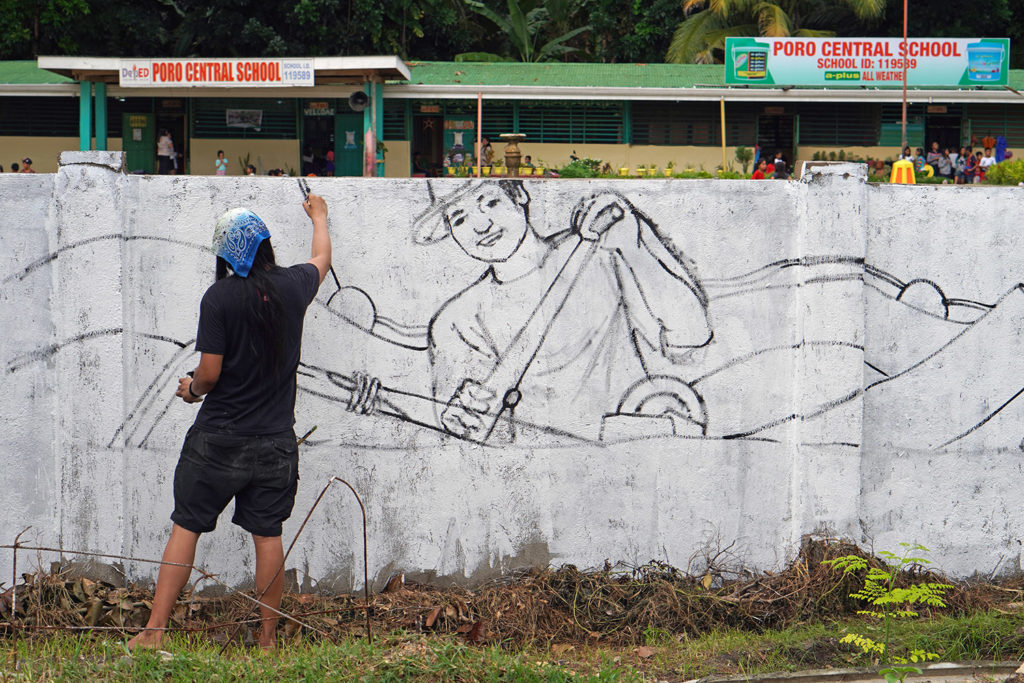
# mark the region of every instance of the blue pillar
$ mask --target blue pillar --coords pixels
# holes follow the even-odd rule
[[[372,115],[373,107],[373,83],[368,81],[364,83],[364,91],[368,97],[367,105],[363,112],[364,114],[364,142],[366,139],[366,133],[370,132],[373,128],[373,119]],[[362,163],[363,171],[362,175],[367,177],[367,156],[371,151],[364,149]]]
[[[95,87],[94,101],[95,107],[95,128],[96,150],[107,150],[107,109],[106,84],[102,82],[96,82]]]
[[[623,102],[622,115],[623,128],[622,131],[622,143],[628,145],[632,145],[632,114],[631,101],[627,100]]]
[[[91,149],[92,127],[92,83],[88,81],[80,81],[80,123],[79,127],[80,135],[80,150],[86,151]]]
[[[379,142],[383,142],[383,82],[376,82],[374,89],[374,97],[376,117],[375,128],[377,132],[377,138]],[[383,151],[378,151],[376,158],[376,174],[379,178],[385,176],[385,160]]]

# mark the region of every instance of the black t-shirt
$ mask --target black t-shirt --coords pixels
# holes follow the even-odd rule
[[[235,274],[213,284],[203,296],[195,350],[223,356],[221,374],[214,388],[203,400],[194,425],[201,429],[227,431],[242,435],[271,435],[291,430],[294,424],[294,409],[296,393],[296,375],[299,359],[304,314],[319,288],[319,274],[315,265],[304,263],[287,268],[275,268],[270,274],[282,305],[283,315],[279,331],[283,344],[280,371],[276,373],[263,370],[263,363],[248,340],[261,336],[255,322],[249,319],[244,300],[246,282]]]

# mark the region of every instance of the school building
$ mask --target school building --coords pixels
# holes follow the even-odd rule
[[[28,155],[39,172],[55,172],[58,151],[73,149],[125,150],[130,171],[154,172],[158,131],[169,130],[184,173],[213,174],[217,150],[224,150],[231,174],[240,174],[245,161],[254,164],[261,175],[276,167],[290,173],[409,176],[414,152],[425,166],[435,167],[459,140],[472,151],[480,113],[483,133],[501,157],[500,133],[524,133],[521,149],[538,165],[560,167],[573,155],[602,159],[613,167],[647,165],[713,169],[722,162],[722,133],[730,162],[736,146],[759,144],[767,154],[779,150],[796,163],[821,152],[882,159],[898,156],[901,137],[901,89],[876,85],[812,87],[726,85],[722,65],[404,62],[395,56],[232,60],[176,60],[70,57],[41,57],[36,61],[0,61],[0,162],[4,167]],[[937,141],[942,147],[1004,135],[1011,150],[1024,146],[1024,70],[1010,70],[1006,85],[910,88],[907,139],[914,148]]]

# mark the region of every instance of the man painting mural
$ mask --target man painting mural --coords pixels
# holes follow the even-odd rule
[[[489,266],[479,279],[446,302],[430,321],[428,345],[438,418],[444,430],[464,438],[485,441],[498,424],[507,424],[513,438],[519,425],[536,426],[551,432],[590,438],[600,437],[603,416],[623,412],[624,398],[636,385],[674,379],[674,364],[685,362],[692,351],[709,343],[712,336],[706,313],[707,297],[686,258],[659,236],[649,219],[618,194],[604,193],[580,202],[572,214],[570,227],[543,238],[530,222],[530,197],[521,180],[470,181],[443,198],[432,197],[432,207],[416,220],[417,242],[432,243],[450,235],[465,253]],[[698,424],[697,407],[691,402],[676,411]],[[683,395],[693,393],[680,381]],[[624,410],[640,413],[635,405]]]

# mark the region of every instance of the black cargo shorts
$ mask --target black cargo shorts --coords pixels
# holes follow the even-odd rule
[[[193,426],[186,435],[175,474],[173,487],[175,507],[170,519],[180,526],[195,533],[209,532],[215,528],[217,519],[231,499],[235,498],[235,511],[231,521],[252,534],[271,537],[281,536],[282,524],[291,514],[298,483],[298,449],[293,431],[266,436],[239,435],[221,432],[207,432]]]

